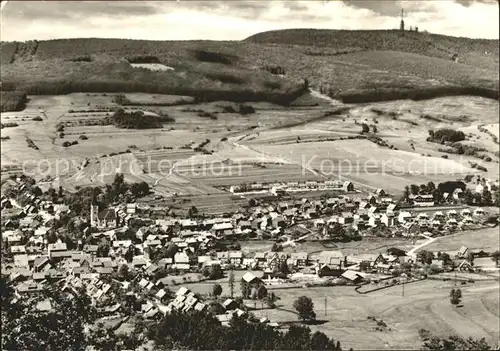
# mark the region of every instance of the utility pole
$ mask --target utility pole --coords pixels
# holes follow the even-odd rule
[[[325,310],[324,309],[325,315],[326,317],[327,313],[327,296],[325,296],[324,304]]]
[[[400,31],[404,31],[405,26],[404,21],[404,11],[405,10],[401,9],[401,18],[400,27]]]

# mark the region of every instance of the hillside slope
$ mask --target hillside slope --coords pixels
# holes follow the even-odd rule
[[[322,47],[326,48],[330,47],[340,50],[347,48],[355,48],[361,50],[374,50],[395,51],[411,53],[451,60],[452,55],[457,54],[460,62],[466,64],[487,69],[493,69],[498,68],[499,40],[473,39],[410,31],[403,32],[396,30],[333,30],[311,29],[285,29],[258,33],[244,40],[248,42],[263,44],[280,44]]]
[[[381,101],[407,98],[416,99],[452,95],[475,95],[498,99],[498,45],[498,41],[457,38],[413,32],[384,31],[338,31],[297,29],[261,33],[239,42],[195,41],[159,41],[116,39],[67,39],[18,43],[4,43],[0,46],[2,90],[16,90],[37,95],[79,92],[139,92],[173,94],[194,96],[200,100],[267,101],[288,104],[306,91],[307,85],[332,97],[351,102]],[[165,70],[146,69],[148,63],[154,63],[155,67],[164,65]],[[459,51],[459,63],[452,62],[450,55]],[[476,59],[464,63],[464,57]]]

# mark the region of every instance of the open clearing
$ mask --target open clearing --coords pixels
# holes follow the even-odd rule
[[[464,337],[485,338],[491,343],[496,342],[499,336],[498,313],[499,306],[498,283],[478,283],[461,287],[464,307],[458,308],[451,305],[448,298],[449,291],[453,286],[452,282],[425,281],[405,285],[403,298],[402,287],[398,286],[363,295],[356,293],[353,287],[335,287],[277,290],[276,294],[282,299],[277,302],[280,309],[255,311],[258,316],[266,316],[273,321],[296,321],[298,316],[294,313],[293,302],[300,296],[305,295],[311,297],[319,320],[327,320],[324,324],[310,327],[311,329],[325,332],[329,336],[339,340],[344,348],[365,349],[417,349],[422,345],[417,331],[422,328],[429,330],[438,335],[445,337],[451,334],[457,334]],[[383,320],[391,330],[375,331],[376,323],[367,319],[368,315]],[[325,317],[325,297],[327,297],[326,312]]]
[[[386,253],[388,248],[395,247],[406,250],[410,249],[413,245],[413,240],[401,238],[381,238],[372,237],[368,238],[365,238],[361,241],[352,241],[347,243],[337,242],[334,243],[334,247],[327,247],[316,241],[311,241],[298,243],[296,247],[292,249],[291,247],[284,248],[284,251],[289,252],[306,252],[312,255],[313,260],[314,258],[314,254],[325,250],[339,250],[344,254],[349,255],[353,254],[376,253]],[[261,252],[270,251],[274,241],[254,240],[256,241],[241,241],[240,243],[242,251],[250,253],[255,252]]]
[[[500,235],[498,226],[493,228],[490,228],[472,231],[465,231],[457,234],[436,238],[436,241],[425,247],[421,250],[436,251],[458,251],[461,246],[465,246],[472,250],[482,249],[486,251],[494,251],[500,249]]]

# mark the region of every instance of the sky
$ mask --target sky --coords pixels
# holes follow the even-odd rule
[[[499,39],[499,0],[370,0],[294,1],[265,0],[243,1],[232,0],[222,1],[202,1],[181,0],[177,1],[9,1],[2,6],[0,40],[5,41],[16,41],[98,37],[161,40],[241,40],[258,32],[289,28],[358,29],[395,29],[399,27],[400,11],[404,7],[406,26],[418,26],[420,31],[463,37],[494,39]]]

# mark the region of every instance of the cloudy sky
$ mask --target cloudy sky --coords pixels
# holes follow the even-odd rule
[[[399,16],[402,6],[407,12],[406,23],[434,33],[465,37],[499,39],[499,23],[498,0],[413,0],[409,1],[391,0],[284,1],[272,0],[237,1],[202,1],[180,0],[176,1],[67,1],[10,1],[2,8],[0,37],[2,41],[88,37],[124,38],[162,40],[185,40],[200,39],[223,40],[239,40],[261,31],[288,28],[369,29],[393,29],[399,26]]]

